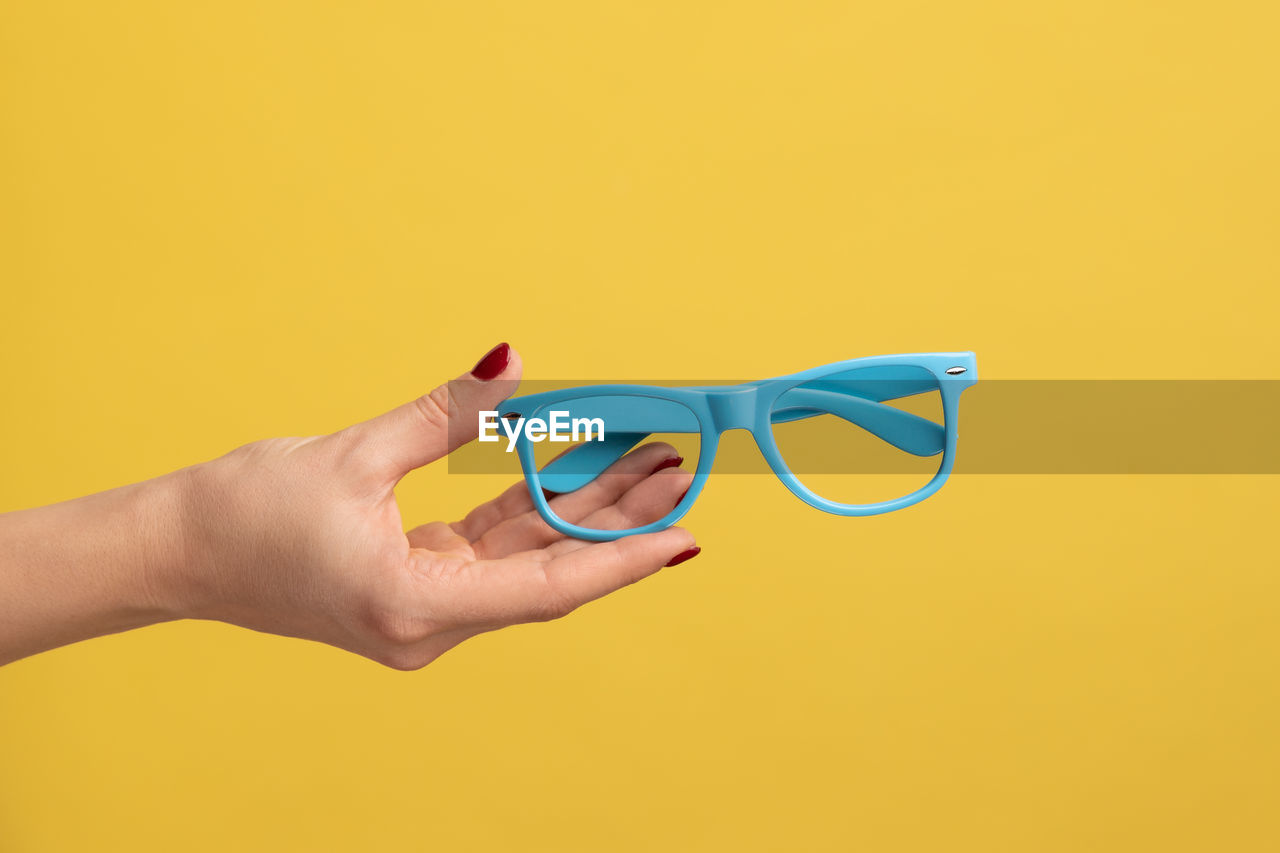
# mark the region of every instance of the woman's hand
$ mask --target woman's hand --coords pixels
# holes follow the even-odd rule
[[[0,549],[0,625],[10,613],[17,631],[0,628],[0,662],[84,637],[177,617],[217,619],[253,629],[326,642],[399,669],[418,669],[470,636],[510,624],[551,619],[697,553],[691,534],[679,528],[597,544],[567,539],[550,528],[535,512],[523,481],[451,525],[436,521],[405,532],[392,489],[407,472],[440,459],[476,435],[479,411],[495,409],[517,386],[522,366],[515,352],[503,343],[469,373],[402,407],[329,436],[263,440],[163,478],[90,498],[0,517],[0,544],[30,545],[11,568]],[[560,515],[599,527],[632,527],[656,519],[672,509],[692,478],[673,464],[674,449],[655,442],[638,448],[616,463],[611,475],[555,500]],[[61,611],[23,586],[47,574],[67,573],[96,553],[99,608],[82,593]],[[39,548],[40,537],[68,537],[63,547]],[[107,553],[76,545],[76,537],[89,537]],[[120,520],[132,523],[124,535],[137,541],[118,542]],[[42,572],[41,563],[57,561],[64,568]],[[80,570],[95,575],[91,561]]]

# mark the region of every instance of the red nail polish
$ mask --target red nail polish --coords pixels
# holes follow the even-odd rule
[[[677,467],[683,463],[684,459],[680,456],[665,459],[656,466],[651,473],[657,473],[657,472],[668,468]]]
[[[542,494],[545,500],[549,501],[555,497],[559,494],[545,488],[541,488]]]
[[[698,546],[694,546],[677,554],[666,563],[664,567],[672,567],[695,557],[702,549]]]
[[[686,489],[680,496],[675,503],[677,506],[681,503],[687,495],[690,489]]]
[[[510,360],[510,345],[504,342],[495,347],[484,356],[480,360],[471,371],[473,377],[482,381],[488,381],[494,379],[505,370]]]

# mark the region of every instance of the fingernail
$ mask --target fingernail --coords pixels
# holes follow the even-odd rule
[[[680,456],[666,458],[656,466],[651,473],[651,474],[668,468],[677,467],[683,463],[684,459]]]
[[[472,376],[481,381],[488,381],[494,379],[505,370],[510,360],[510,345],[505,342],[496,346],[480,359],[471,372]]]
[[[691,559],[700,553],[701,549],[699,546],[694,546],[677,554],[666,563],[664,567],[671,567],[679,564]]]
[[[545,500],[549,501],[559,494],[545,488],[541,488],[542,494]]]
[[[675,503],[677,506],[681,503],[687,495],[690,489],[686,489],[680,496]]]

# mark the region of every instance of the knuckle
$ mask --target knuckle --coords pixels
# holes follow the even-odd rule
[[[528,541],[541,544],[554,542],[562,536],[553,528],[534,510],[530,510],[522,516],[519,525]],[[551,583],[546,581],[547,585]]]
[[[420,670],[436,660],[456,644],[456,640],[442,640],[418,644],[410,647],[384,648],[369,657],[384,666],[399,671],[413,671]]]
[[[565,617],[577,608],[578,603],[562,591],[557,589],[555,585],[548,582],[544,587],[544,592],[535,599],[530,610],[529,619],[534,622],[546,622]]]
[[[529,622],[550,622],[568,615],[574,608],[554,599],[547,599],[536,603],[529,612]]]
[[[408,649],[390,649],[381,652],[372,658],[378,663],[391,669],[404,672],[416,671],[422,669],[434,660],[434,656],[420,651]]]
[[[447,427],[450,421],[451,414],[455,409],[450,383],[446,383],[434,389],[428,394],[416,399],[415,404],[420,415],[429,426],[440,428]]]
[[[374,469],[383,457],[366,432],[359,426],[345,429],[331,435],[324,441],[325,459],[332,466],[342,470],[363,471]]]
[[[422,619],[391,610],[379,610],[369,620],[369,628],[378,647],[391,653],[400,652],[424,640],[431,635],[431,626]]]

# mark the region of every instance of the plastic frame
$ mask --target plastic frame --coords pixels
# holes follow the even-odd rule
[[[794,495],[813,507],[839,516],[869,516],[905,508],[926,499],[940,489],[953,470],[958,438],[958,406],[961,393],[977,381],[976,356],[971,352],[953,352],[872,356],[838,362],[779,377],[731,386],[673,387],[619,384],[582,386],[510,398],[498,407],[499,416],[533,417],[557,403],[595,396],[635,398],[616,413],[625,418],[644,420],[646,401],[665,400],[681,404],[695,416],[701,443],[698,463],[689,490],[666,516],[641,527],[622,530],[597,530],[567,522],[553,513],[543,492],[543,477],[558,477],[563,492],[564,476],[551,472],[555,462],[538,471],[532,444],[523,432],[516,438],[516,448],[534,506],[550,527],[567,536],[590,541],[611,541],[627,536],[660,531],[678,523],[694,504],[710,477],[721,433],[734,429],[748,430],[772,471]],[[943,406],[942,462],[933,478],[918,490],[894,500],[865,504],[845,504],[828,500],[810,491],[786,465],[775,442],[772,427],[775,404],[781,396],[800,385],[861,368],[890,368],[924,368],[936,379]],[[877,435],[895,444],[912,440],[897,426],[898,408],[882,407],[895,413],[893,424],[877,423]],[[594,450],[602,469],[644,438],[644,432],[628,434],[639,436],[633,443]],[[880,405],[880,401],[919,392],[903,388],[901,394],[889,393],[857,402],[858,406]],[[648,425],[645,432],[693,432],[686,423],[682,429]],[[926,447],[916,455],[937,455]],[[576,488],[598,475],[587,475]],[[586,443],[570,453],[593,447]]]

